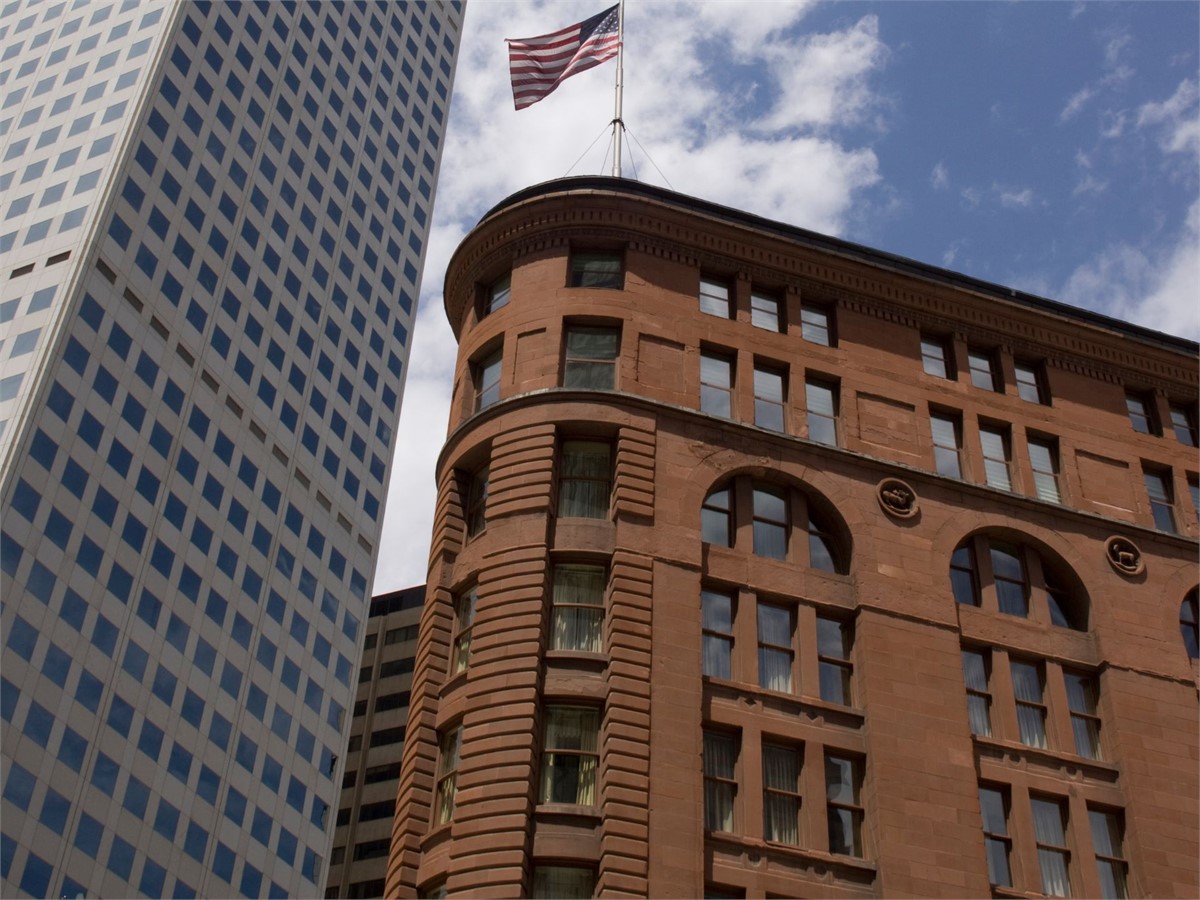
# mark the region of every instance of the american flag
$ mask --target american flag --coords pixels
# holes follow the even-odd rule
[[[535,103],[549,94],[567,77],[595,66],[617,55],[620,46],[618,6],[614,6],[579,23],[546,35],[520,39],[508,39],[511,76],[515,107],[519,110]]]

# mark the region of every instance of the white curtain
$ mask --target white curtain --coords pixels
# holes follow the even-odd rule
[[[1065,847],[1066,842],[1062,806],[1056,801],[1032,798],[1032,808],[1042,882],[1043,893],[1051,896],[1068,897],[1070,893],[1066,852],[1057,848]]]
[[[799,788],[799,754],[794,748],[763,745],[764,817],[764,836],[766,840],[795,845],[799,845],[798,819],[800,800],[798,796]]]
[[[1089,810],[1089,817],[1097,861],[1098,873],[1101,885],[1101,896],[1107,900],[1121,900],[1128,896],[1124,864],[1121,860],[1123,856],[1122,841],[1120,820],[1116,814],[1098,810]]]
[[[731,660],[732,638],[728,636],[732,630],[732,600],[730,596],[712,591],[703,591],[702,596],[702,626],[705,632],[703,636],[703,673],[710,676],[726,679],[731,679]]]
[[[709,830],[732,832],[734,827],[734,797],[736,788],[733,783],[737,752],[737,740],[731,735],[707,732],[704,734],[703,761],[705,780],[705,827]]]
[[[1065,682],[1069,708],[1072,713],[1071,720],[1077,754],[1090,758],[1099,758],[1099,725],[1095,718],[1095,698],[1091,680],[1083,676],[1065,672]]]
[[[578,441],[570,441],[565,443],[560,463],[560,477],[559,516],[570,517],[604,518],[608,515],[611,473],[610,458],[610,446],[606,443]]]
[[[1045,712],[1041,674],[1034,664],[1012,661],[1012,680],[1017,703],[1017,712],[1022,742],[1031,747],[1046,748]]]
[[[968,691],[977,693],[968,693],[968,705],[969,721],[972,734],[989,738],[991,734],[987,673],[983,655],[975,651],[963,651],[962,658],[965,684]]]
[[[761,687],[771,690],[786,692],[792,692],[793,655],[791,651],[793,628],[793,615],[791,610],[765,604],[758,604],[759,682]]]
[[[443,735],[441,740],[438,766],[437,805],[436,824],[442,824],[448,822],[452,819],[455,807],[457,770],[461,745],[461,727],[456,727]]]
[[[602,629],[604,617],[604,597],[606,574],[604,567],[590,566],[557,566],[554,571],[553,598],[554,609],[552,643],[552,649],[600,652],[602,645]]]
[[[593,896],[595,886],[595,872],[591,869],[567,866],[536,866],[534,872],[534,881],[532,895],[535,900],[588,900]]]
[[[547,710],[543,763],[541,801],[546,802],[594,805],[596,800],[597,741],[599,720],[597,709],[555,707]]]

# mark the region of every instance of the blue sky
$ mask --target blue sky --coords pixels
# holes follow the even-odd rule
[[[836,2],[627,0],[624,117],[629,133],[624,175],[1196,340],[1200,334],[1200,4],[1193,2]],[[519,113],[513,110],[503,38],[545,34],[601,11],[605,0],[471,0],[467,12],[385,522],[376,593],[424,581],[434,501],[433,466],[445,430],[456,347],[442,308],[442,279],[452,250],[489,207],[519,188],[569,174],[608,174],[606,125],[612,116],[614,62],[574,76],[542,102]]]

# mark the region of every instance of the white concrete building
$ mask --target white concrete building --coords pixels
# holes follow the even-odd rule
[[[0,788],[0,894],[7,896],[317,896],[322,891],[380,527],[463,14],[462,3],[335,3],[19,0],[0,4]]]

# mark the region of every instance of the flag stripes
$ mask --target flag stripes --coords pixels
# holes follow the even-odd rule
[[[551,93],[566,78],[597,65],[616,56],[620,47],[618,5],[581,22],[552,33],[535,37],[508,40],[511,78],[515,106],[518,110],[532,105]]]

